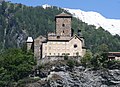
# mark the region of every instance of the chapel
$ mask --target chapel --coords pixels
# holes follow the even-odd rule
[[[55,32],[51,33],[47,33],[49,34],[45,37],[41,35],[38,37],[34,39],[32,37],[28,37],[27,42],[27,50],[32,49],[33,49],[34,55],[35,57],[39,59],[47,57],[52,57],[61,56],[61,57],[66,55],[71,56],[79,56],[83,57],[86,51],[84,40],[84,39],[81,33],[81,30],[77,30],[77,34],[74,34],[74,30],[71,28],[72,16],[66,13],[62,12],[62,13],[55,16]]]

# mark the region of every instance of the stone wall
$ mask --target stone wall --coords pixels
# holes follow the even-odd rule
[[[85,53],[85,49],[84,51],[82,47],[83,45],[83,41],[78,38],[76,36],[74,37],[69,41],[49,41],[45,43],[43,43],[42,48],[42,58],[44,58],[46,56],[62,56],[64,54],[68,54],[68,56],[75,56],[79,55],[79,56],[83,57]]]
[[[40,59],[42,55],[41,52],[42,54],[42,42],[46,41],[46,38],[42,36],[40,36],[34,40],[34,54],[35,58]]]
[[[42,64],[48,63],[61,60],[64,60],[64,56],[48,56],[50,57],[47,57],[43,58],[38,60],[40,61],[37,61],[37,66],[41,65]],[[74,56],[70,56],[69,55],[68,60],[70,59],[75,60],[79,62],[80,62],[80,58],[82,57],[74,57],[76,56],[72,57]]]
[[[56,34],[59,35],[67,36],[71,36],[71,18],[56,18]]]

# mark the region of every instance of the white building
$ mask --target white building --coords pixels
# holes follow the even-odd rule
[[[47,37],[48,38],[46,38],[42,36],[37,37],[39,38],[33,39],[35,40],[31,43],[34,43],[34,54],[36,58],[44,58],[48,56],[64,56],[65,54],[69,56],[79,56],[83,57],[86,51],[84,43],[84,39],[81,35],[81,31],[79,30],[78,29],[78,33],[77,35],[73,35],[73,31],[71,27],[72,16],[68,14],[64,13],[62,13],[60,14],[55,16],[56,30],[56,32],[54,33],[49,33]],[[27,41],[29,41],[27,45],[28,49],[32,48],[29,46],[32,46],[30,41],[33,41],[29,37]]]

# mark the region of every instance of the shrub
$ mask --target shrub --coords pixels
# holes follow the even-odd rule
[[[72,68],[73,67],[75,66],[75,62],[73,60],[69,59],[67,62],[67,65]]]
[[[64,60],[68,60],[68,55],[65,54],[64,56]]]
[[[91,51],[88,50],[84,56],[81,60],[81,64],[86,67],[87,65],[89,67],[91,64],[91,60],[93,57]]]
[[[38,67],[38,69],[46,68],[45,67],[45,65],[44,64],[40,64]]]

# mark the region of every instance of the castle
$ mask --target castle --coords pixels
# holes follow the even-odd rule
[[[83,57],[86,51],[84,41],[84,39],[81,34],[81,30],[78,30],[77,34],[74,34],[72,28],[71,29],[72,16],[63,12],[64,13],[59,14],[55,16],[55,20],[56,32],[54,33],[48,33],[47,37],[41,36],[40,36],[33,40],[32,37],[28,37],[27,42],[27,50],[32,49],[34,50],[34,56],[39,59],[47,57],[64,56],[64,55],[73,56],[79,56]]]

